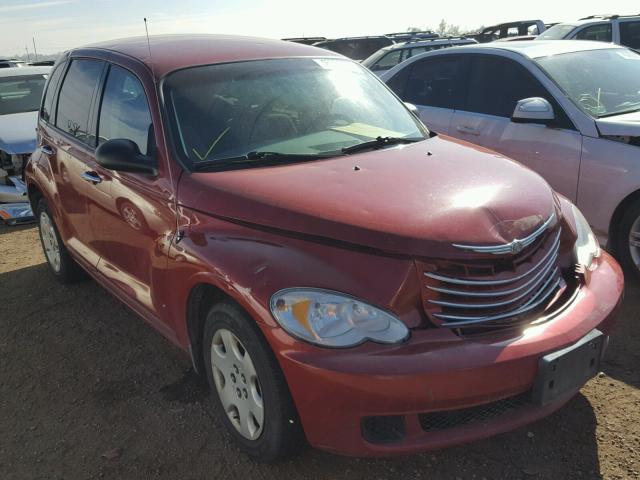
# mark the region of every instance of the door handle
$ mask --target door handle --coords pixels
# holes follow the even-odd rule
[[[96,173],[92,171],[86,171],[81,174],[81,176],[84,180],[93,184],[94,185],[96,185],[102,182],[102,178]]]
[[[39,146],[39,150],[43,153],[48,156],[54,155],[55,153],[54,149],[50,146],[45,144],[46,145],[43,145]]]
[[[480,135],[480,131],[472,127],[466,126],[459,126],[461,125],[457,126],[457,131],[461,133],[469,134],[474,135]]]

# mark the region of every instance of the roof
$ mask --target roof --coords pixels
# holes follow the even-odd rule
[[[40,75],[44,74],[48,74],[51,70],[50,66],[43,67],[39,66],[26,66],[24,67],[14,67],[4,68],[0,69],[0,78],[19,76]]]
[[[262,59],[296,57],[316,57],[341,56],[332,52],[315,47],[292,42],[254,37],[220,35],[194,34],[192,35],[166,35],[150,36],[147,44],[147,37],[143,36],[115,40],[93,44],[72,50],[72,52],[84,50],[106,50],[119,53],[136,59],[150,67],[152,63],[155,75],[159,78],[172,71],[190,66]],[[149,58],[149,49],[151,50],[152,62]]]
[[[388,51],[392,50],[425,46],[431,46],[441,44],[459,43],[467,45],[476,44],[479,42],[471,38],[463,37],[436,37],[438,38],[426,39],[420,39],[410,40],[405,42],[397,43],[383,47],[383,49]]]
[[[458,48],[479,49],[495,49],[512,51],[531,58],[536,58],[554,55],[581,51],[601,49],[620,48],[625,48],[612,44],[603,42],[576,40],[567,41],[561,40],[532,40],[534,41],[512,42],[505,42],[489,43],[460,47]]]

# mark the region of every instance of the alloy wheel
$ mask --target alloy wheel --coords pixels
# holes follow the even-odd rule
[[[251,357],[241,341],[230,331],[226,329],[219,329],[214,334],[211,347],[211,365],[215,386],[225,412],[232,424],[241,435],[250,440],[256,440],[262,432],[264,424],[264,406],[260,382]]]
[[[43,246],[47,260],[52,268],[56,273],[60,272],[61,264],[61,257],[60,248],[54,226],[52,221],[47,213],[44,211],[40,213],[39,224],[41,237]]]

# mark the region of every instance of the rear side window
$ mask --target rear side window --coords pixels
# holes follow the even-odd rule
[[[57,127],[75,137],[82,142],[91,145],[95,145],[95,139],[92,134],[89,121],[93,97],[103,69],[103,62],[97,60],[80,59],[73,60],[65,77],[60,91],[56,122]]]
[[[464,57],[455,55],[449,55],[426,59],[416,62],[411,70],[405,89],[405,100],[413,104],[453,109],[462,104],[463,96],[461,84],[461,75],[464,63]]]
[[[572,124],[561,107],[537,79],[520,64],[510,59],[488,55],[477,55],[472,59],[471,75],[466,106],[465,110],[478,113],[510,118],[518,101],[529,97],[542,97],[549,101],[554,109],[558,125],[563,128],[572,128]]]
[[[50,77],[45,95],[43,100],[41,117],[47,122],[49,122],[54,119],[53,112],[55,94],[60,78],[64,71],[64,64],[60,64],[53,72]]]
[[[621,44],[628,47],[636,49],[640,49],[640,21],[635,21],[633,22],[621,22],[619,25],[620,28]]]
[[[605,24],[600,24],[587,27],[579,31],[576,35],[576,39],[583,40],[587,40],[608,42],[612,42],[612,27],[610,23]]]
[[[141,83],[132,73],[118,66],[111,66],[104,91],[100,112],[98,132],[98,140],[99,144],[112,139],[126,139],[131,140],[137,144],[141,154],[148,154],[150,149],[148,145],[150,136],[151,118],[147,100]]]
[[[388,53],[383,57],[372,67],[372,71],[387,70],[400,63],[403,50],[398,49]]]

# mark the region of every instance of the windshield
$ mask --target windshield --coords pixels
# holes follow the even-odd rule
[[[0,115],[12,114],[39,110],[41,100],[44,86],[46,81],[46,75],[42,75],[15,76],[0,78]]]
[[[558,24],[546,30],[540,34],[537,38],[539,40],[556,40],[563,39],[569,35],[576,27],[575,25],[567,24]]]
[[[536,59],[538,64],[564,91],[569,98],[584,112],[596,118],[630,112],[640,109],[640,54],[628,49],[617,48],[613,49],[590,50],[557,55]]]
[[[252,152],[269,151],[288,155],[321,156],[341,154],[341,149],[382,137],[396,137],[422,140],[427,131],[396,97],[373,75],[356,63],[341,59],[294,58],[290,59],[262,60],[194,67],[169,74],[164,84],[165,100],[178,150],[192,167],[197,168],[198,164],[232,159]]]

